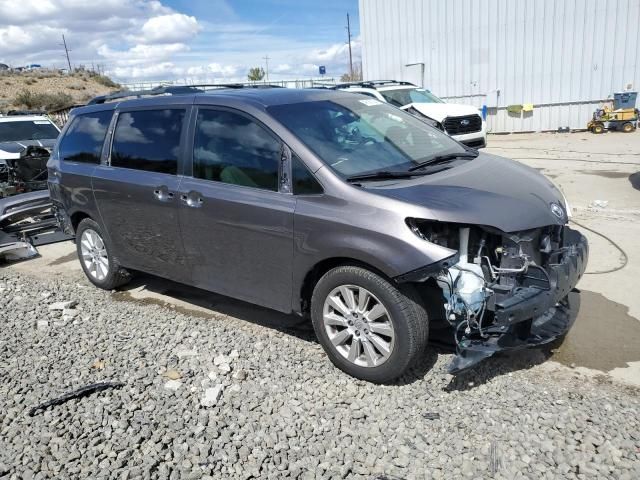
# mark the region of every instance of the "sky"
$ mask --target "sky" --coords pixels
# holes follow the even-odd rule
[[[359,21],[357,0],[21,0],[0,0],[0,62],[16,67],[36,63],[45,67],[66,68],[67,64],[62,43],[63,33],[69,48],[72,67],[83,65],[87,68],[100,65],[107,75],[121,82],[180,80],[188,83],[207,82],[246,81],[249,68],[258,66],[266,68],[264,56],[269,56],[269,80],[299,79],[318,77],[318,66],[325,65],[328,77],[339,77],[348,70],[348,48],[346,28],[346,13],[351,15],[353,62],[360,61]]]

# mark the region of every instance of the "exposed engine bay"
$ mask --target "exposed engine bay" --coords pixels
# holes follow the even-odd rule
[[[19,154],[16,158],[0,159],[0,261],[12,261],[30,258],[37,255],[36,246],[67,240],[73,237],[62,231],[47,189],[47,164],[50,154],[50,149],[39,145],[25,145],[13,141]],[[3,147],[8,149],[8,142],[4,142]]]
[[[22,193],[47,189],[47,169],[46,165],[50,155],[50,150],[44,147],[35,145],[22,146],[19,158],[0,159],[0,198]]]
[[[410,226],[414,232],[429,242],[458,251],[457,260],[453,265],[442,268],[432,275],[442,293],[444,318],[453,330],[458,355],[450,367],[450,372],[455,373],[467,368],[498,351],[544,344],[556,339],[569,329],[573,321],[567,307],[568,295],[584,272],[588,251],[586,240],[580,233],[562,225],[557,225],[513,233],[505,233],[490,227],[471,226],[414,220]]]

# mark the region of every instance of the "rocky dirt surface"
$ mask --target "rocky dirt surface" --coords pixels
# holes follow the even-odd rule
[[[116,85],[111,82],[107,78],[94,75],[87,71],[80,71],[69,75],[47,70],[37,70],[29,72],[6,72],[0,73],[0,111],[18,108],[30,108],[19,101],[19,94],[26,91],[35,94],[66,96],[70,99],[70,105],[82,104],[95,96],[106,94],[118,89]]]
[[[122,300],[122,295],[95,289],[77,272],[66,277],[42,278],[3,269],[0,278],[0,478],[226,478],[364,478],[630,479],[640,478],[640,403],[638,391],[600,378],[587,378],[565,367],[550,368],[540,353],[489,359],[472,372],[454,379],[445,372],[451,353],[428,351],[421,364],[397,385],[378,386],[354,380],[332,367],[308,328],[271,328],[216,313],[196,315],[162,306]],[[102,381],[124,382],[121,388],[112,388],[30,413],[32,407],[80,387]]]

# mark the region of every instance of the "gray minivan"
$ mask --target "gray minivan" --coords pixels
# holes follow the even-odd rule
[[[585,270],[588,251],[585,237],[568,227],[569,208],[561,192],[543,175],[517,162],[473,150],[402,110],[362,95],[329,90],[298,90],[275,88],[229,88],[205,92],[187,88],[173,94],[124,99],[117,95],[74,110],[57,143],[48,165],[50,194],[65,230],[75,235],[79,260],[90,282],[108,290],[125,284],[134,271],[146,272],[287,313],[310,317],[318,338],[332,362],[350,375],[373,382],[388,382],[404,374],[427,347],[428,333],[447,334],[458,351],[449,369],[456,373],[499,351],[545,344],[564,334],[573,322],[571,292]]]

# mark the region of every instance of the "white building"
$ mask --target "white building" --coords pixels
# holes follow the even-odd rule
[[[615,92],[640,89],[640,0],[359,0],[360,26],[363,49],[363,74],[365,80],[384,79],[406,80],[419,84],[448,101],[488,107],[487,120],[489,131],[500,132],[555,130],[560,127],[585,128],[594,110]],[[515,112],[523,104],[526,111]]]

